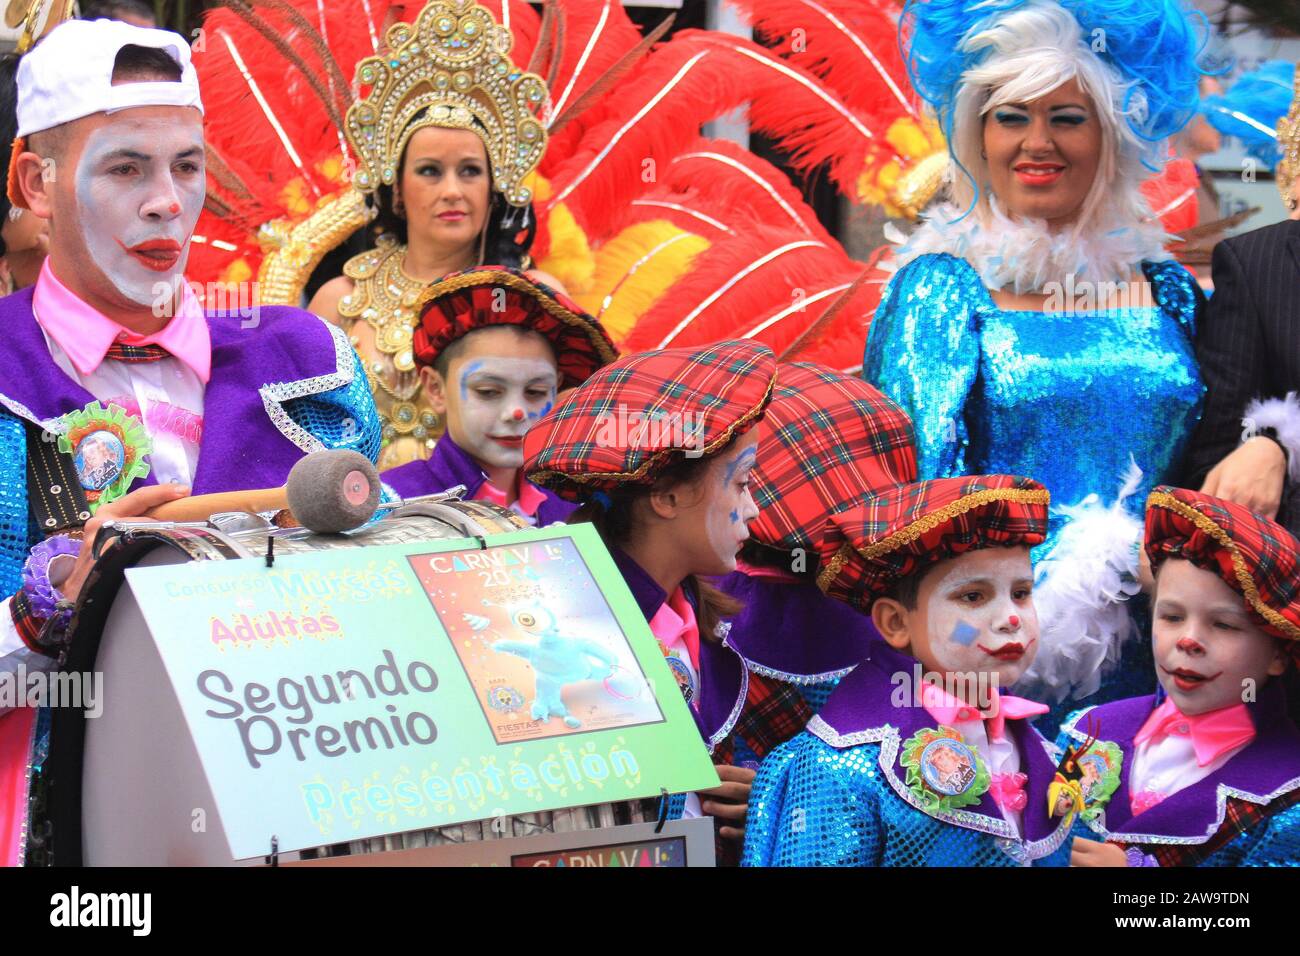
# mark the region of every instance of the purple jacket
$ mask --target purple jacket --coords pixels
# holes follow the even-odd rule
[[[901,764],[902,744],[919,730],[938,726],[938,721],[911,696],[906,704],[898,706],[893,699],[901,687],[912,688],[920,663],[881,641],[874,642],[870,657],[842,679],[820,712],[808,725],[807,731],[838,750],[870,743],[880,744],[879,765],[890,787],[906,801],[913,802],[906,784],[907,768]],[[1027,803],[1022,816],[1023,840],[1034,846],[1034,858],[1055,852],[1069,835],[1063,819],[1047,816],[1047,791],[1055,775],[1057,761],[1049,752],[1050,745],[1026,719],[1006,721],[1007,734],[1016,744],[1020,758],[1020,771],[1028,777],[1025,787]],[[1014,837],[990,791],[976,804],[961,809],[930,814],[945,822],[1001,837]]]
[[[711,752],[731,731],[741,714],[748,691],[748,674],[741,658],[725,636],[719,643],[701,634],[699,644],[699,694],[691,709],[701,733]],[[609,547],[610,553],[648,623],[668,598],[667,594],[641,566],[619,548]]]
[[[252,322],[245,316],[223,312],[207,313],[212,346],[211,376],[204,395],[204,425],[192,488],[194,494],[283,486],[292,465],[307,452],[338,447],[356,449],[374,460],[379,450],[379,421],[361,366],[344,333],[308,312],[290,307],[264,306]],[[6,595],[16,588],[29,534],[26,491],[26,444],[22,421],[34,422],[52,433],[62,431],[57,419],[96,400],[56,365],[32,310],[32,288],[0,299],[0,324],[6,340],[0,355],[0,477],[6,491],[0,502],[0,587]],[[135,485],[154,483],[152,474]]]
[[[1136,817],[1132,816],[1129,780],[1135,746],[1134,738],[1159,702],[1154,694],[1130,698],[1084,709],[1071,716],[1062,727],[1062,740],[1084,741],[1090,720],[1102,741],[1117,743],[1122,753],[1120,784],[1091,828],[1104,839],[1137,844],[1203,844],[1220,829],[1225,817],[1227,795],[1263,805],[1300,787],[1300,732],[1287,714],[1286,697],[1281,681],[1275,678],[1263,687],[1256,701],[1246,704],[1257,729],[1255,739],[1216,771],[1196,783],[1174,793]]]
[[[449,434],[445,434],[437,442],[429,459],[409,462],[386,471],[380,477],[403,499],[439,493],[457,485],[465,485],[467,498],[474,498],[486,479],[486,475],[472,457],[455,443]],[[548,490],[539,488],[547,499],[538,506],[537,521],[538,526],[564,521],[577,508],[576,504],[566,501]]]

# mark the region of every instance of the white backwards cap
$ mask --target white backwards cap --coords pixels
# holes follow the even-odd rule
[[[71,20],[60,24],[20,59],[17,77],[17,136],[21,138],[92,114],[146,106],[192,106],[202,111],[197,75],[191,61],[190,48],[182,36],[170,31],[138,27],[119,21],[103,19],[92,21]],[[122,48],[129,45],[165,50],[181,69],[180,82],[132,82],[113,86],[112,77],[115,59]]]

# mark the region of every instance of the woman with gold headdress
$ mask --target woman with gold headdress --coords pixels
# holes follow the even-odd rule
[[[508,56],[514,38],[482,6],[436,2],[427,5],[413,24],[398,24],[389,31],[389,54],[367,58],[358,65],[357,81],[370,91],[347,111],[345,134],[361,164],[352,182],[373,204],[379,244],[346,262],[342,275],[321,286],[308,308],[347,329],[370,374],[386,437],[380,468],[390,468],[428,455],[439,419],[425,398],[410,346],[418,317],[413,308],[423,286],[450,273],[485,263],[525,269],[531,264],[528,253],[536,227],[529,189],[521,184],[543,155],[547,135],[534,113],[547,96],[543,79],[515,68]],[[553,287],[561,284],[545,274],[533,273]]]

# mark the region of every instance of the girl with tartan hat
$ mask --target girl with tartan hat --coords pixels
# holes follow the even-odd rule
[[[884,491],[861,506],[832,515],[823,543],[819,587],[868,615],[883,638],[838,686],[805,731],[764,759],[751,794],[743,863],[752,866],[973,866],[1066,865],[1069,824],[1048,815],[1046,797],[1055,762],[1029,719],[1048,708],[998,692],[1015,682],[1037,652],[1039,628],[1032,598],[1030,548],[1042,542],[1047,528],[1048,492],[1032,479],[995,475],[928,480]]]
[[[1067,718],[1059,743],[1076,767],[1093,765],[1092,783],[1054,808],[1068,818],[1078,814],[1071,864],[1085,866],[1300,866],[1300,733],[1288,712],[1286,681],[1294,679],[1293,662],[1300,640],[1300,542],[1280,525],[1241,506],[1205,494],[1161,486],[1147,500],[1145,549],[1157,576],[1152,641],[1159,688],[1156,693],[1084,709]],[[1061,768],[1068,785],[1071,767]]]
[[[776,362],[769,348],[750,342],[726,341],[699,350],[669,349],[625,357],[600,370],[561,402],[525,435],[525,473],[532,480],[583,506],[569,521],[590,520],[602,536],[667,659],[717,765],[722,786],[675,802],[676,813],[713,815],[724,822],[719,835],[733,840],[741,836],[752,770],[729,766],[730,736],[745,707],[749,681],[744,662],[729,643],[722,621],[739,607],[705,580],[731,572],[758,510],[749,489],[758,435],[754,427],[764,414],[776,382]]]
[[[418,307],[420,318],[412,339],[412,351],[427,402],[446,423],[446,432],[427,459],[418,459],[383,472],[383,480],[404,499],[438,492],[464,484],[467,496],[509,507],[531,521],[543,525],[564,520],[575,506],[522,478],[524,432],[553,408],[558,390],[575,387],[618,354],[599,323],[566,296],[519,271],[491,265],[452,274],[427,286]],[[408,403],[394,407],[394,416],[416,415],[416,405]]]

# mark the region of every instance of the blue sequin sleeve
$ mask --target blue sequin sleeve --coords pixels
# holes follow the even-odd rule
[[[32,531],[29,527],[26,473],[26,432],[22,420],[6,410],[0,410],[0,599],[13,594],[21,585],[21,570],[31,544]]]
[[[844,754],[806,731],[774,750],[762,763],[751,790],[742,866],[878,866],[883,851],[875,788],[845,770]],[[852,762],[863,770],[874,763],[873,759]],[[852,749],[877,753],[874,745]]]
[[[916,435],[919,478],[928,479],[966,474],[969,436],[964,409],[979,369],[978,305],[989,298],[974,270],[966,262],[946,254],[926,254],[905,265],[890,282],[870,326],[863,363],[863,377],[901,405],[913,421]]]
[[[296,423],[315,437],[329,449],[348,449],[358,451],[373,462],[377,461],[381,445],[381,427],[362,361],[353,353],[354,367],[352,380],[349,384],[324,392],[284,402],[284,409]]]

